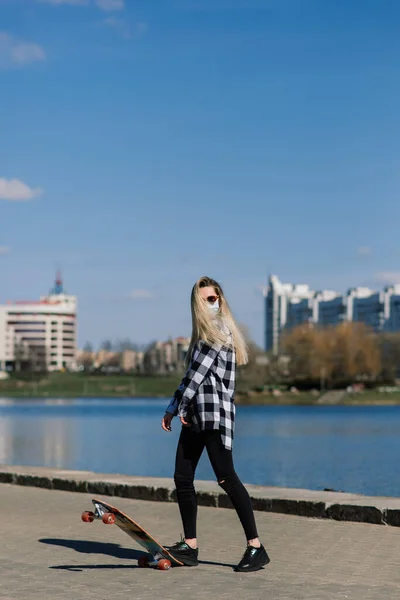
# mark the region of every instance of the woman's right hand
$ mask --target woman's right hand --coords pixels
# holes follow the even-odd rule
[[[173,415],[170,413],[166,412],[163,416],[161,426],[162,424],[162,429],[168,432],[169,432],[172,430],[171,426],[172,418],[173,420]]]

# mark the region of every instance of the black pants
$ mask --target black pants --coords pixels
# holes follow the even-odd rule
[[[197,500],[193,482],[196,468],[204,448],[206,448],[213,469],[219,484],[229,496],[242,524],[247,541],[258,537],[254,515],[249,494],[236,474],[233,463],[232,452],[223,446],[219,430],[204,431],[197,433],[183,425],[177,448],[175,472],[174,477],[179,507],[183,524],[185,538],[196,538]]]

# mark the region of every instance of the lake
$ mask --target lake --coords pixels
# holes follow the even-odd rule
[[[237,472],[244,482],[265,485],[305,488],[319,490],[326,488],[371,495],[400,496],[400,406],[248,406],[238,405],[237,410],[234,456]],[[33,465],[143,476],[172,477],[176,444],[180,429],[179,421],[174,418],[172,434],[161,430],[160,421],[168,401],[156,399],[10,399],[0,398],[0,463],[11,465]],[[205,453],[200,462],[197,473],[198,479],[215,479]]]

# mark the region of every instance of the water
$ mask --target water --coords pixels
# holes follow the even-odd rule
[[[244,482],[256,484],[317,489],[332,488],[362,494],[400,496],[400,406],[312,406],[308,407],[282,406],[238,406],[234,452],[237,471]],[[179,421],[173,420],[173,433],[162,432],[160,422],[167,400],[120,399],[24,400],[0,399],[0,463],[12,465],[33,465],[147,476],[172,477],[176,444],[180,428]],[[199,464],[197,475],[198,479],[215,479],[205,454]]]

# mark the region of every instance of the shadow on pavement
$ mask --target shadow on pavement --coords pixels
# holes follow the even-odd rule
[[[81,572],[85,570],[96,569],[132,569],[139,568],[137,564],[121,565],[99,564],[94,565],[56,565],[48,567],[54,570],[64,570],[74,572]]]
[[[122,559],[128,559],[137,560],[146,553],[142,551],[138,550],[121,547],[119,544],[69,539],[53,538],[44,538],[37,540],[40,542],[46,544],[60,546],[72,549],[78,552],[88,554],[101,554]]]
[[[234,569],[236,565],[232,564],[225,563],[212,561],[207,561],[199,560],[199,565],[206,565],[219,566],[226,567]]]
[[[147,553],[140,550],[125,548],[115,543],[109,543],[93,541],[87,541],[71,539],[53,538],[43,538],[38,540],[40,543],[69,548],[78,552],[86,554],[95,554],[111,556],[123,560],[129,559],[136,560]],[[136,568],[138,564],[126,565],[61,565],[48,567],[54,569],[77,571],[81,571],[85,569],[111,569]],[[236,565],[219,562],[199,560],[199,564],[234,568]]]

